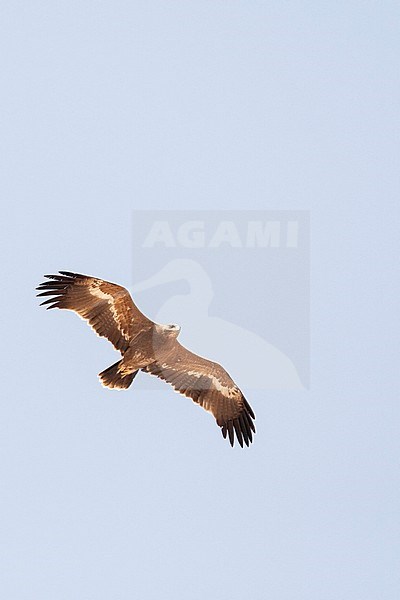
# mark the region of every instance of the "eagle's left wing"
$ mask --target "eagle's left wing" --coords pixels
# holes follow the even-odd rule
[[[176,391],[190,398],[214,416],[222,431],[224,438],[229,435],[230,443],[233,447],[235,433],[239,443],[243,448],[243,441],[248,446],[252,441],[252,432],[256,432],[253,421],[255,417],[254,412],[240,390],[222,366],[197,355],[184,348],[179,342],[175,341],[174,346],[163,354],[158,354],[156,361],[144,368],[142,370],[170,383]]]
[[[153,324],[135,305],[128,291],[122,286],[94,277],[64,271],[60,271],[58,275],[50,275],[44,276],[49,280],[44,282],[37,288],[40,292],[37,296],[48,296],[50,298],[41,303],[50,308],[68,309],[75,312],[89,323],[99,336],[105,337],[123,354],[128,348],[133,337],[141,330],[150,328]]]

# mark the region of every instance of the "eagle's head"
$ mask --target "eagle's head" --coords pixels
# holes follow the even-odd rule
[[[176,337],[179,335],[181,328],[179,325],[175,324],[170,324],[166,326],[166,332],[167,334],[173,336],[171,337]]]
[[[158,325],[158,330],[162,332],[162,334],[175,338],[179,335],[181,328],[179,325],[175,324],[170,324],[166,325]]]

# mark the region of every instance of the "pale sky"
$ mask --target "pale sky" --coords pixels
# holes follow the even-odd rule
[[[398,400],[398,238],[399,8],[396,2],[153,1],[2,1],[1,6],[1,169],[3,289],[0,509],[1,551],[0,592],[8,600],[242,600],[394,600],[399,597],[398,560],[399,407]],[[75,314],[39,309],[34,289],[46,274],[62,269],[92,274],[128,286],[132,285],[132,212],[139,209],[236,209],[309,210],[311,219],[311,383],[308,391],[254,393],[249,399],[256,413],[257,435],[251,449],[230,448],[209,415],[167,388],[113,393],[100,387],[96,374],[118,359],[110,344],[98,338]]]

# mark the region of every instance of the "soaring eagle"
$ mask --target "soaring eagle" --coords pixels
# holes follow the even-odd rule
[[[45,275],[50,280],[40,284],[38,296],[52,296],[40,304],[52,308],[68,309],[74,311],[89,323],[99,336],[106,337],[122,355],[122,359],[100,373],[99,377],[103,385],[110,388],[124,389],[129,387],[139,370],[156,376],[172,385],[177,392],[190,398],[214,416],[224,438],[228,435],[231,446],[233,447],[235,434],[240,446],[251,443],[255,427],[253,421],[255,417],[254,412],[240,390],[222,366],[216,363],[194,354],[180,344],[177,339],[181,328],[177,325],[164,325],[156,324],[141,313],[124,287],[93,277],[60,270],[59,275]]]

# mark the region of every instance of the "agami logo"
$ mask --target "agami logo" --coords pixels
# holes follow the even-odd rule
[[[161,247],[170,248],[180,247],[185,248],[213,248],[217,249],[223,246],[229,246],[233,248],[297,248],[298,244],[299,225],[298,221],[263,221],[257,220],[247,221],[246,226],[239,229],[236,223],[231,220],[223,220],[211,227],[206,221],[196,220],[185,221],[177,226],[168,220],[156,220],[151,225],[150,229],[143,242],[142,247],[147,248]]]

